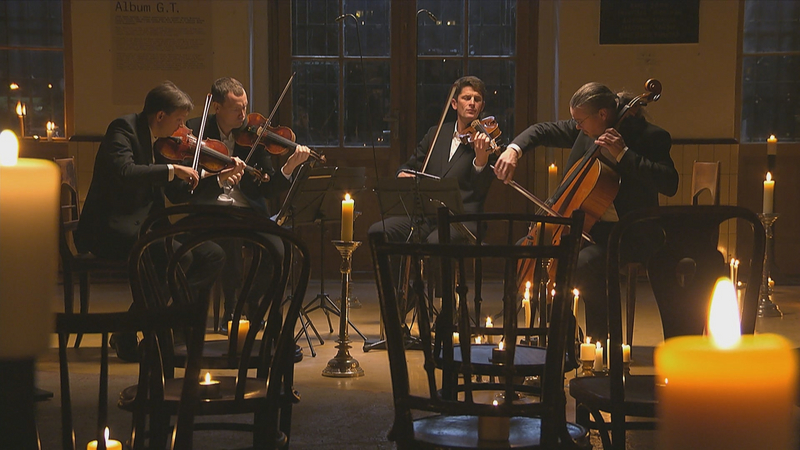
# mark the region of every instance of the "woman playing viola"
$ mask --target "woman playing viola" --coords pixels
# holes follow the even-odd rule
[[[495,173],[500,180],[507,182],[512,179],[517,162],[524,153],[538,146],[570,148],[568,167],[571,167],[596,145],[601,147],[608,163],[612,163],[620,178],[619,190],[612,204],[589,232],[595,243],[581,249],[577,271],[578,288],[586,307],[586,335],[601,339],[608,334],[605,283],[605,256],[607,239],[614,222],[627,213],[636,209],[658,205],[658,194],[673,196],[677,192],[678,174],[670,156],[671,138],[668,132],[646,121],[640,112],[628,118],[615,128],[621,110],[628,101],[627,94],[616,94],[600,83],[593,82],[586,84],[576,91],[570,101],[570,120],[534,124],[517,136],[500,157],[495,166]],[[643,234],[627,247],[634,249],[647,245],[651,240]],[[627,255],[628,261],[636,261],[636,254]]]

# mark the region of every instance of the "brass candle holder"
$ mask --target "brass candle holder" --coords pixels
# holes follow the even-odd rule
[[[779,216],[777,213],[759,213],[758,215],[765,229],[766,237],[766,248],[762,273],[762,283],[760,289],[760,294],[758,309],[758,317],[782,317],[782,313],[778,307],[772,300],[773,290],[769,283],[770,277],[770,267],[772,263],[773,255],[773,225]]]
[[[326,367],[322,372],[323,376],[344,378],[364,376],[364,371],[357,360],[349,354],[350,345],[348,324],[349,318],[349,302],[346,300],[350,298],[350,274],[352,270],[351,258],[353,253],[360,245],[361,241],[348,241],[334,240],[333,242],[342,257],[342,262],[340,266],[340,272],[342,276],[342,286],[339,322],[339,335],[337,349],[337,355],[329,361]]]

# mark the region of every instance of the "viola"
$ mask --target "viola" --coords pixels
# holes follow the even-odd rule
[[[490,146],[493,153],[499,154],[505,147],[497,143],[496,140],[502,133],[494,116],[489,116],[483,119],[475,119],[463,133],[459,133],[457,136],[463,144],[468,144],[473,142],[477,133],[483,133],[490,137]]]
[[[281,126],[272,127],[267,125],[268,119],[258,113],[250,113],[242,127],[233,130],[236,143],[242,146],[254,148],[260,146],[264,147],[266,151],[274,155],[284,155],[290,151],[294,151],[299,144],[296,143],[296,137],[293,131],[289,127]],[[326,160],[325,156],[313,150],[311,150],[310,156],[324,164]]]
[[[154,151],[157,151],[168,160],[179,162],[191,161],[195,156],[195,150],[197,146],[197,139],[188,127],[182,125],[171,136],[157,139],[154,145]],[[199,165],[208,172],[218,173],[227,168],[235,166],[235,162],[228,154],[228,150],[224,143],[215,139],[206,139],[201,141],[199,160]],[[244,171],[258,181],[263,181],[263,174],[257,169],[247,165]]]

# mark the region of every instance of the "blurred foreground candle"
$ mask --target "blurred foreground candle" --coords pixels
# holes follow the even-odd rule
[[[774,189],[775,183],[770,172],[767,172],[765,180],[763,183],[764,187],[763,192],[763,214],[769,214],[773,213],[773,209]]]
[[[482,416],[478,416],[478,436],[480,441],[508,441],[510,430],[510,417]],[[498,407],[498,400],[493,400],[493,406]]]
[[[60,173],[58,167],[54,162],[42,159],[18,158],[18,142],[13,132],[7,130],[0,133],[0,360],[32,359],[49,348],[49,338],[54,329],[54,317],[52,303],[57,293]]]
[[[249,331],[249,321],[244,319],[239,321],[237,336],[237,352],[240,353],[242,352],[245,340]],[[230,340],[232,329],[232,321],[228,321],[229,339]]]
[[[734,288],[728,279],[722,278],[717,282],[709,313],[708,336],[683,336],[669,339],[657,348],[655,357],[658,385],[657,389],[660,450],[695,448],[707,450],[722,449],[789,449],[794,441],[794,404],[796,397],[797,361],[789,342],[779,335],[767,334],[741,336]]]
[[[353,240],[353,230],[354,222],[353,218],[354,204],[354,200],[346,193],[345,198],[342,202],[341,225],[341,240],[349,242]]]
[[[105,444],[107,450],[122,450],[122,446],[121,442],[117,440],[109,439],[109,429],[107,426],[105,429]],[[97,440],[91,440],[87,445],[87,450],[95,450],[98,448],[98,444]]]

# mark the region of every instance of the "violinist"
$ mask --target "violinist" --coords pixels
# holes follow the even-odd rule
[[[165,208],[165,192],[172,203],[183,203],[191,197],[190,188],[198,185],[198,173],[189,167],[164,163],[160,154],[153,155],[153,145],[157,138],[171,136],[185,120],[193,105],[190,97],[171,82],[166,81],[147,93],[142,112],[123,116],[111,122],[96,154],[92,180],[84,205],[75,237],[77,249],[83,252],[87,251],[105,259],[126,260],[138,237],[141,224],[150,213]],[[187,256],[187,277],[191,289],[199,295],[208,295],[212,283],[221,269],[225,256],[221,248],[211,241],[194,248]],[[112,335],[112,343],[121,359],[132,362],[138,359],[136,334]],[[223,172],[224,176],[241,172],[242,168],[233,167]],[[166,264],[166,254],[163,261],[155,262]]]
[[[265,215],[270,215],[267,199],[289,189],[292,172],[309,157],[310,149],[304,146],[298,146],[277,175],[274,170],[271,156],[261,147],[256,149],[249,163],[256,166],[264,175],[260,181],[246,175],[242,178],[232,179],[227,183],[220,177],[206,176],[196,192],[192,202],[217,204],[223,202],[239,207],[251,208]],[[236,134],[246,121],[248,100],[244,87],[238,80],[230,77],[216,79],[211,88],[213,114],[208,117],[203,138],[217,139],[223,142],[233,157],[238,160],[245,160],[250,152],[250,147],[245,147],[236,143]],[[241,287],[243,265],[240,241],[230,239],[218,242],[225,251],[227,257],[222,276],[223,295],[225,299],[222,332],[227,334],[227,324],[236,302],[236,290]],[[188,120],[187,125],[196,135],[200,129],[201,117]],[[254,302],[259,291],[257,284],[252,290]],[[268,281],[265,276],[259,276],[255,283]]]
[[[461,137],[479,116],[485,107],[485,86],[482,80],[473,76],[466,76],[456,80],[454,97],[450,101],[450,106],[456,113],[457,118],[455,122],[445,122],[431,153],[425,173],[443,178],[457,178],[465,213],[478,213],[483,212],[484,203],[491,183],[494,178],[492,171],[488,168],[490,153],[490,139],[486,134],[479,132],[475,133],[471,143],[464,143]],[[404,169],[421,172],[437,127],[432,126],[417,146],[411,158],[398,169],[397,178],[417,176],[404,171]],[[388,241],[405,241],[411,239],[412,222],[410,218],[398,216],[385,219],[385,228]],[[438,243],[438,236],[435,217],[426,217],[417,228],[420,242]],[[379,221],[370,227],[369,234],[384,232],[384,225]],[[473,222],[464,224],[473,234],[477,234],[477,224]],[[453,240],[458,241],[464,236],[453,230]]]
[[[639,111],[614,128],[621,110],[634,97],[626,93],[616,94],[600,83],[589,82],[576,91],[569,102],[571,119],[552,122],[534,124],[517,136],[500,157],[495,166],[495,173],[500,180],[509,182],[513,177],[517,162],[524,153],[538,146],[571,148],[567,166],[571,167],[596,145],[601,147],[601,151],[620,177],[619,190],[613,202],[589,233],[595,243],[581,248],[576,275],[578,288],[586,308],[586,335],[601,340],[608,335],[605,275],[606,244],[612,227],[619,218],[636,209],[658,205],[658,194],[673,196],[677,192],[678,174],[670,156],[671,138],[668,132],[648,122]],[[633,240],[625,243],[627,261],[638,261],[636,249],[643,249],[655,240],[643,230]]]

